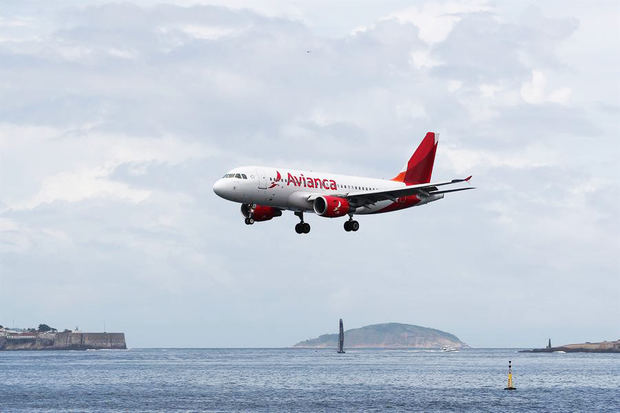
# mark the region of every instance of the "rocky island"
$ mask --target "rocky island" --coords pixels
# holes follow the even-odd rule
[[[40,324],[38,329],[28,328],[30,329],[6,328],[0,326],[0,351],[23,350],[78,350],[101,349],[127,349],[126,345],[124,333],[90,333],[66,330],[59,332],[55,329],[50,327],[45,324]]]
[[[592,343],[588,342],[579,344],[570,344],[552,348],[550,340],[547,346],[548,347],[528,350],[522,350],[521,352],[547,353],[560,352],[579,352],[602,353],[620,353],[620,339],[615,341],[607,341]]]
[[[345,347],[350,348],[395,348],[441,349],[439,348],[453,349],[468,348],[469,346],[460,340],[455,335],[435,329],[415,325],[396,323],[382,323],[348,330],[344,332],[345,342]],[[302,341],[293,346],[300,348],[337,348],[338,342],[338,333],[325,334],[315,338]]]

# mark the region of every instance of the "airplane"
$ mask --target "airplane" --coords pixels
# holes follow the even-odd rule
[[[282,211],[291,210],[301,221],[294,227],[297,234],[306,234],[310,232],[310,225],[304,221],[304,212],[313,213],[326,218],[350,217],[344,224],[345,232],[358,231],[360,223],[352,218],[356,215],[384,213],[422,205],[442,199],[446,193],[475,189],[471,187],[463,187],[451,189],[439,188],[445,186],[469,181],[471,177],[440,182],[430,182],[438,141],[438,134],[429,131],[409,160],[406,169],[390,180],[281,168],[254,166],[242,166],[228,172],[214,184],[213,189],[218,196],[230,201],[241,203],[241,211],[247,225],[269,220],[282,215]]]

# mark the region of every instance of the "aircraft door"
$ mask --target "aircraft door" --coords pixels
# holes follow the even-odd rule
[[[265,170],[257,169],[256,174],[257,172],[258,184],[258,188],[261,189],[266,189],[269,187],[268,180],[267,171]]]

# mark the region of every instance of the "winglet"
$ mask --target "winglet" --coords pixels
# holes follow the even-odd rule
[[[468,182],[472,177],[471,175],[466,178],[462,179],[453,179],[452,178],[451,183]]]

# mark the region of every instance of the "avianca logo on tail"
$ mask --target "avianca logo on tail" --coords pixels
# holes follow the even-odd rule
[[[286,182],[287,186],[292,185],[298,187],[312,188],[325,189],[337,190],[337,185],[336,180],[307,177],[302,174],[296,176],[288,172]],[[275,187],[281,181],[282,177],[280,172],[276,170],[277,175],[269,188]]]

